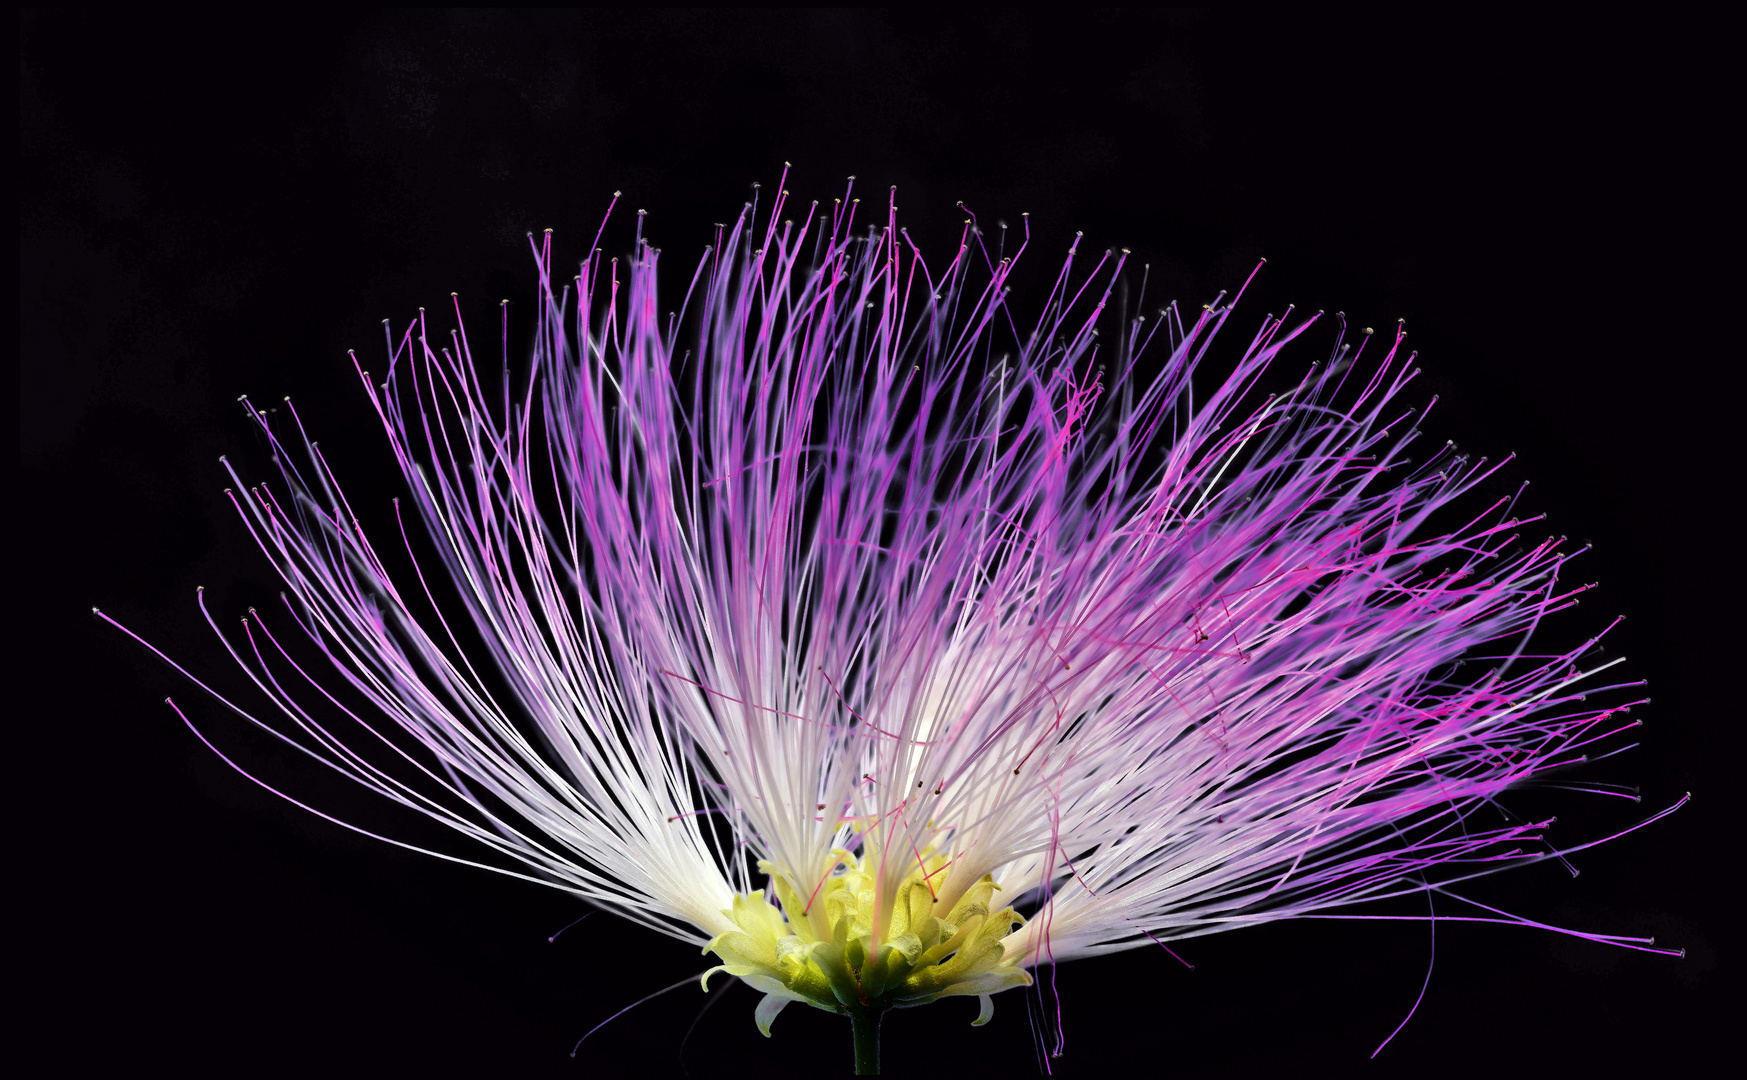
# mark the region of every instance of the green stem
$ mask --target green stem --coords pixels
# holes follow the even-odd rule
[[[884,1009],[862,1007],[849,1010],[854,1045],[855,1075],[880,1075],[879,1032]]]

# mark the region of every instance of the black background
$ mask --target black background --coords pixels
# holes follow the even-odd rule
[[[1577,858],[1579,878],[1542,863],[1483,884],[1474,893],[1532,918],[1687,947],[1686,960],[1644,956],[1523,929],[1441,923],[1433,979],[1415,1018],[1374,1062],[1366,1058],[1415,1001],[1430,950],[1424,924],[1297,922],[1185,943],[1190,972],[1155,950],[1063,966],[1058,979],[1069,1073],[1140,1064],[1180,1075],[1670,1069],[1700,1065],[1719,1043],[1733,956],[1723,941],[1733,788],[1735,614],[1739,609],[1737,304],[1713,258],[1737,241],[1722,150],[1738,138],[1739,83],[1710,51],[1718,25],[1173,13],[738,14],[303,13],[267,15],[29,14],[21,20],[21,440],[19,657],[10,712],[26,743],[11,767],[33,917],[15,924],[35,1019],[24,1035],[73,1071],[151,1065],[193,1074],[613,1075],[671,1071],[704,997],[687,987],[634,1009],[567,1056],[577,1037],[624,1005],[706,965],[691,948],[598,915],[548,944],[583,909],[561,894],[385,848],[275,801],[204,750],[160,700],[171,693],[227,752],[339,814],[423,834],[277,752],[88,612],[97,603],[239,698],[254,701],[193,607],[201,584],[223,626],[277,590],[222,494],[221,452],[258,479],[268,462],[234,397],[294,398],[370,522],[398,480],[343,350],[376,359],[384,316],[400,322],[457,291],[475,323],[492,325],[499,299],[533,297],[526,232],[553,227],[562,263],[579,260],[615,188],[679,269],[786,159],[795,197],[830,199],[851,172],[876,204],[893,183],[911,234],[938,253],[956,239],[961,199],[985,220],[1032,214],[1034,278],[1052,271],[1076,229],[1094,246],[1128,245],[1190,311],[1270,259],[1232,334],[1289,300],[1384,328],[1404,316],[1425,368],[1413,398],[1443,395],[1432,433],[1481,454],[1519,453],[1504,482],[1525,480],[1549,530],[1594,542],[1575,575],[1604,583],[1557,631],[1571,642],[1628,612],[1613,645],[1652,686],[1640,747],[1590,774],[1642,784],[1644,803],[1525,793],[1526,810],[1558,813],[1564,842],[1602,835],[1694,791],[1695,802],[1668,820]],[[849,1063],[842,1021],[796,1007],[762,1040],[743,986],[696,1023],[682,1061],[693,1073],[761,1067],[829,1073]],[[1022,997],[1011,993],[981,1030],[968,1000],[892,1016],[884,1041],[889,1071],[1036,1068]],[[628,250],[632,215],[620,213],[602,246]]]

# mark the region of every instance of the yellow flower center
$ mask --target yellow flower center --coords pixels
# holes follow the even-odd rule
[[[760,863],[781,903],[781,910],[766,898],[764,889],[735,896],[733,909],[724,912],[740,929],[719,934],[704,948],[724,961],[703,975],[705,989],[711,974],[724,970],[767,994],[755,1013],[759,1029],[768,1037],[773,1017],[792,1000],[832,1012],[916,1006],[950,995],[978,995],[982,1005],[974,1025],[985,1024],[993,1013],[992,993],[1032,983],[1029,974],[1004,953],[1002,939],[1025,920],[1010,907],[991,914],[988,903],[999,888],[990,874],[968,889],[943,918],[930,883],[946,863],[945,856],[925,857],[897,887],[882,921],[874,875],[850,852],[837,848],[823,881],[806,897],[768,861]]]

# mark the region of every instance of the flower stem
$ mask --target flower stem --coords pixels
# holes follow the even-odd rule
[[[849,1010],[854,1045],[855,1075],[876,1075],[880,1074],[879,1032],[885,1009],[861,1007]]]

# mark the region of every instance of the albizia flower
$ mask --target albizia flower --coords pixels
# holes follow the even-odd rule
[[[481,370],[460,327],[439,337],[422,315],[396,340],[384,382],[361,373],[412,495],[401,532],[423,526],[443,563],[378,553],[294,413],[298,451],[251,405],[277,452],[282,486],[237,487],[231,498],[285,583],[288,612],[333,667],[325,680],[257,618],[227,647],[278,709],[267,729],[392,801],[427,814],[495,853],[491,868],[555,887],[715,954],[715,968],[760,989],[759,1028],[795,1000],[851,1018],[860,1068],[873,1069],[882,1010],[974,994],[987,1021],[994,993],[1030,983],[1034,967],[1425,890],[1548,852],[1540,823],[1469,813],[1525,779],[1578,760],[1631,721],[1584,701],[1599,670],[1580,661],[1595,640],[1551,656],[1523,651],[1539,619],[1575,602],[1556,541],[1518,543],[1513,501],[1449,509],[1495,468],[1443,448],[1410,466],[1415,414],[1400,401],[1413,373],[1398,332],[1380,348],[1366,335],[1265,398],[1252,392],[1284,347],[1318,319],[1265,318],[1223,382],[1196,373],[1231,306],[1121,320],[1106,305],[1125,260],[1110,252],[1084,277],[1068,257],[1038,321],[1025,330],[1005,305],[1012,265],[969,223],[952,261],[930,268],[895,219],[858,231],[853,200],[786,222],[780,198],[763,226],[751,207],[706,252],[677,311],[658,306],[658,252],[641,239],[625,265],[592,256],[570,286],[552,287],[550,241],[537,246],[542,305],[526,384]]]

